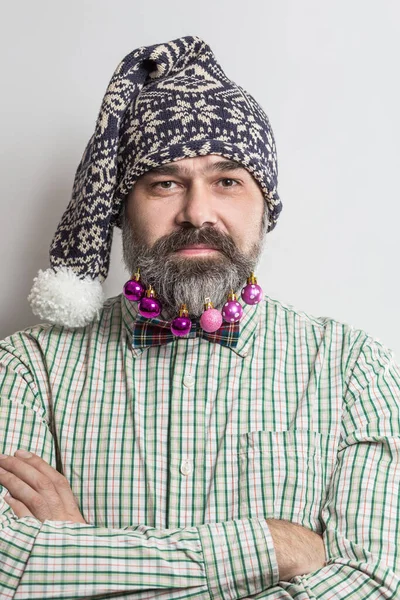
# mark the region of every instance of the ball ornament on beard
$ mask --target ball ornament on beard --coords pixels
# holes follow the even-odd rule
[[[202,329],[210,333],[216,332],[221,326],[223,321],[230,323],[237,323],[243,318],[243,309],[238,301],[237,296],[231,288],[226,302],[223,306],[221,312],[215,309],[209,297],[205,297],[204,310],[199,321]],[[150,285],[146,287],[141,280],[139,267],[136,272],[129,281],[125,283],[123,290],[124,295],[129,301],[138,303],[138,312],[145,318],[154,318],[159,316],[162,310],[162,305],[156,296],[154,288]],[[254,305],[260,302],[264,293],[252,271],[241,291],[241,298],[246,304]],[[178,337],[183,337],[191,331],[192,324],[186,304],[182,303],[180,307],[178,316],[173,319],[170,326],[171,332]]]

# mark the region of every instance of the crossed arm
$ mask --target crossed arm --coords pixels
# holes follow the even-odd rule
[[[121,595],[136,598],[153,594],[169,600],[193,597],[206,600],[233,600],[250,596],[274,599],[365,600],[400,597],[400,557],[398,547],[400,536],[400,373],[392,361],[378,345],[371,345],[366,360],[376,362],[376,375],[365,384],[360,374],[349,391],[343,418],[343,430],[336,466],[324,505],[321,509],[322,537],[298,525],[286,522],[253,518],[168,530],[139,525],[118,529],[105,528],[86,523],[61,480],[55,480],[54,489],[65,499],[36,500],[32,506],[20,500],[33,515],[18,516],[17,504],[7,506],[3,499],[4,490],[0,490],[0,597],[5,598],[73,598]],[[53,439],[46,423],[41,416],[41,406],[24,379],[15,368],[7,367],[4,375],[21,395],[22,400],[2,396],[0,376],[0,437],[3,453],[27,447],[27,440],[34,440],[40,455],[27,459],[12,457],[4,459],[10,491],[17,496],[16,486],[11,487],[11,465],[40,464],[55,476]],[[32,490],[41,497],[45,486],[50,493],[52,487],[42,481]],[[31,512],[50,508],[52,514]],[[63,519],[62,505],[66,508],[68,520]],[[7,487],[6,480],[0,479],[1,486]]]
[[[74,495],[66,478],[47,463],[39,456],[19,449],[11,456],[3,455],[0,459],[0,484],[11,493],[10,497],[5,496],[5,501],[9,504],[18,518],[27,517],[34,517],[42,522],[46,520],[71,522],[87,524],[80,512]],[[279,575],[279,580],[288,581],[295,576],[310,573],[324,566],[325,562],[325,553],[322,536],[302,526],[284,520],[266,519],[271,534],[274,546]]]
[[[158,530],[144,525],[111,530],[86,523],[80,512],[68,483],[56,470],[36,454],[29,458],[10,456],[1,462],[6,472],[1,474],[0,483],[12,492],[15,501],[8,502],[17,519],[4,510],[0,541],[0,591],[3,598],[29,598],[33,589],[39,598],[62,597],[62,589],[67,595],[73,582],[74,598],[91,597],[124,590],[126,597],[139,597],[141,592],[154,589],[157,596],[164,590],[167,598],[195,598],[232,600],[258,594],[265,598],[279,598],[364,599],[369,593],[369,598],[396,598],[400,589],[398,576],[376,552],[371,552],[358,543],[348,540],[330,515],[336,509],[331,500],[350,484],[345,471],[339,468],[325,511],[327,527],[322,537],[305,528],[290,522],[270,519],[247,519],[173,530]],[[376,512],[383,514],[385,508],[391,513],[393,506],[390,494],[398,474],[392,479],[386,474],[387,460],[381,455],[375,467],[386,479],[389,495]],[[345,460],[350,460],[356,444],[350,444]],[[389,546],[380,548],[388,556],[394,549]],[[364,449],[360,454],[368,452],[369,444],[364,443]],[[351,526],[355,526],[358,515],[354,515]],[[398,528],[394,539],[398,539]]]

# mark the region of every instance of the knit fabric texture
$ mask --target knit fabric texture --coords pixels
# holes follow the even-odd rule
[[[275,227],[282,206],[277,191],[277,162],[275,142],[268,118],[261,107],[250,94],[226,76],[208,44],[198,37],[187,36],[165,43],[139,47],[126,56],[116,68],[104,95],[94,132],[87,145],[76,172],[71,200],[58,226],[50,247],[50,262],[54,271],[65,266],[81,278],[87,276],[102,283],[108,274],[114,225],[120,228],[123,204],[135,181],[144,173],[156,166],[189,157],[210,154],[217,154],[238,162],[248,170],[259,184],[269,208],[269,232]]]

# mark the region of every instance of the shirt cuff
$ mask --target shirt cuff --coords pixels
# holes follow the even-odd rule
[[[210,595],[213,600],[231,600],[246,597],[263,591],[277,584],[279,580],[279,573],[273,540],[265,519],[253,518],[248,518],[218,523],[213,523],[197,526],[202,545],[205,567]]]

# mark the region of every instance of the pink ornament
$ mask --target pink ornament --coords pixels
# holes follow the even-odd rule
[[[259,285],[255,284],[247,284],[243,289],[241,293],[241,297],[246,304],[252,305],[256,304],[262,300],[263,293],[262,289]]]
[[[224,320],[229,323],[233,323],[238,322],[242,318],[243,312],[243,308],[237,300],[230,300],[225,303],[221,312]]]
[[[262,299],[263,295],[263,291],[261,287],[257,283],[257,279],[252,271],[250,275],[247,279],[247,285],[243,288],[241,292],[241,296],[243,300],[246,304],[253,305],[259,303]]]
[[[222,324],[223,318],[221,314],[217,309],[213,308],[209,308],[200,316],[200,327],[207,332],[211,333],[216,331],[220,328]]]

